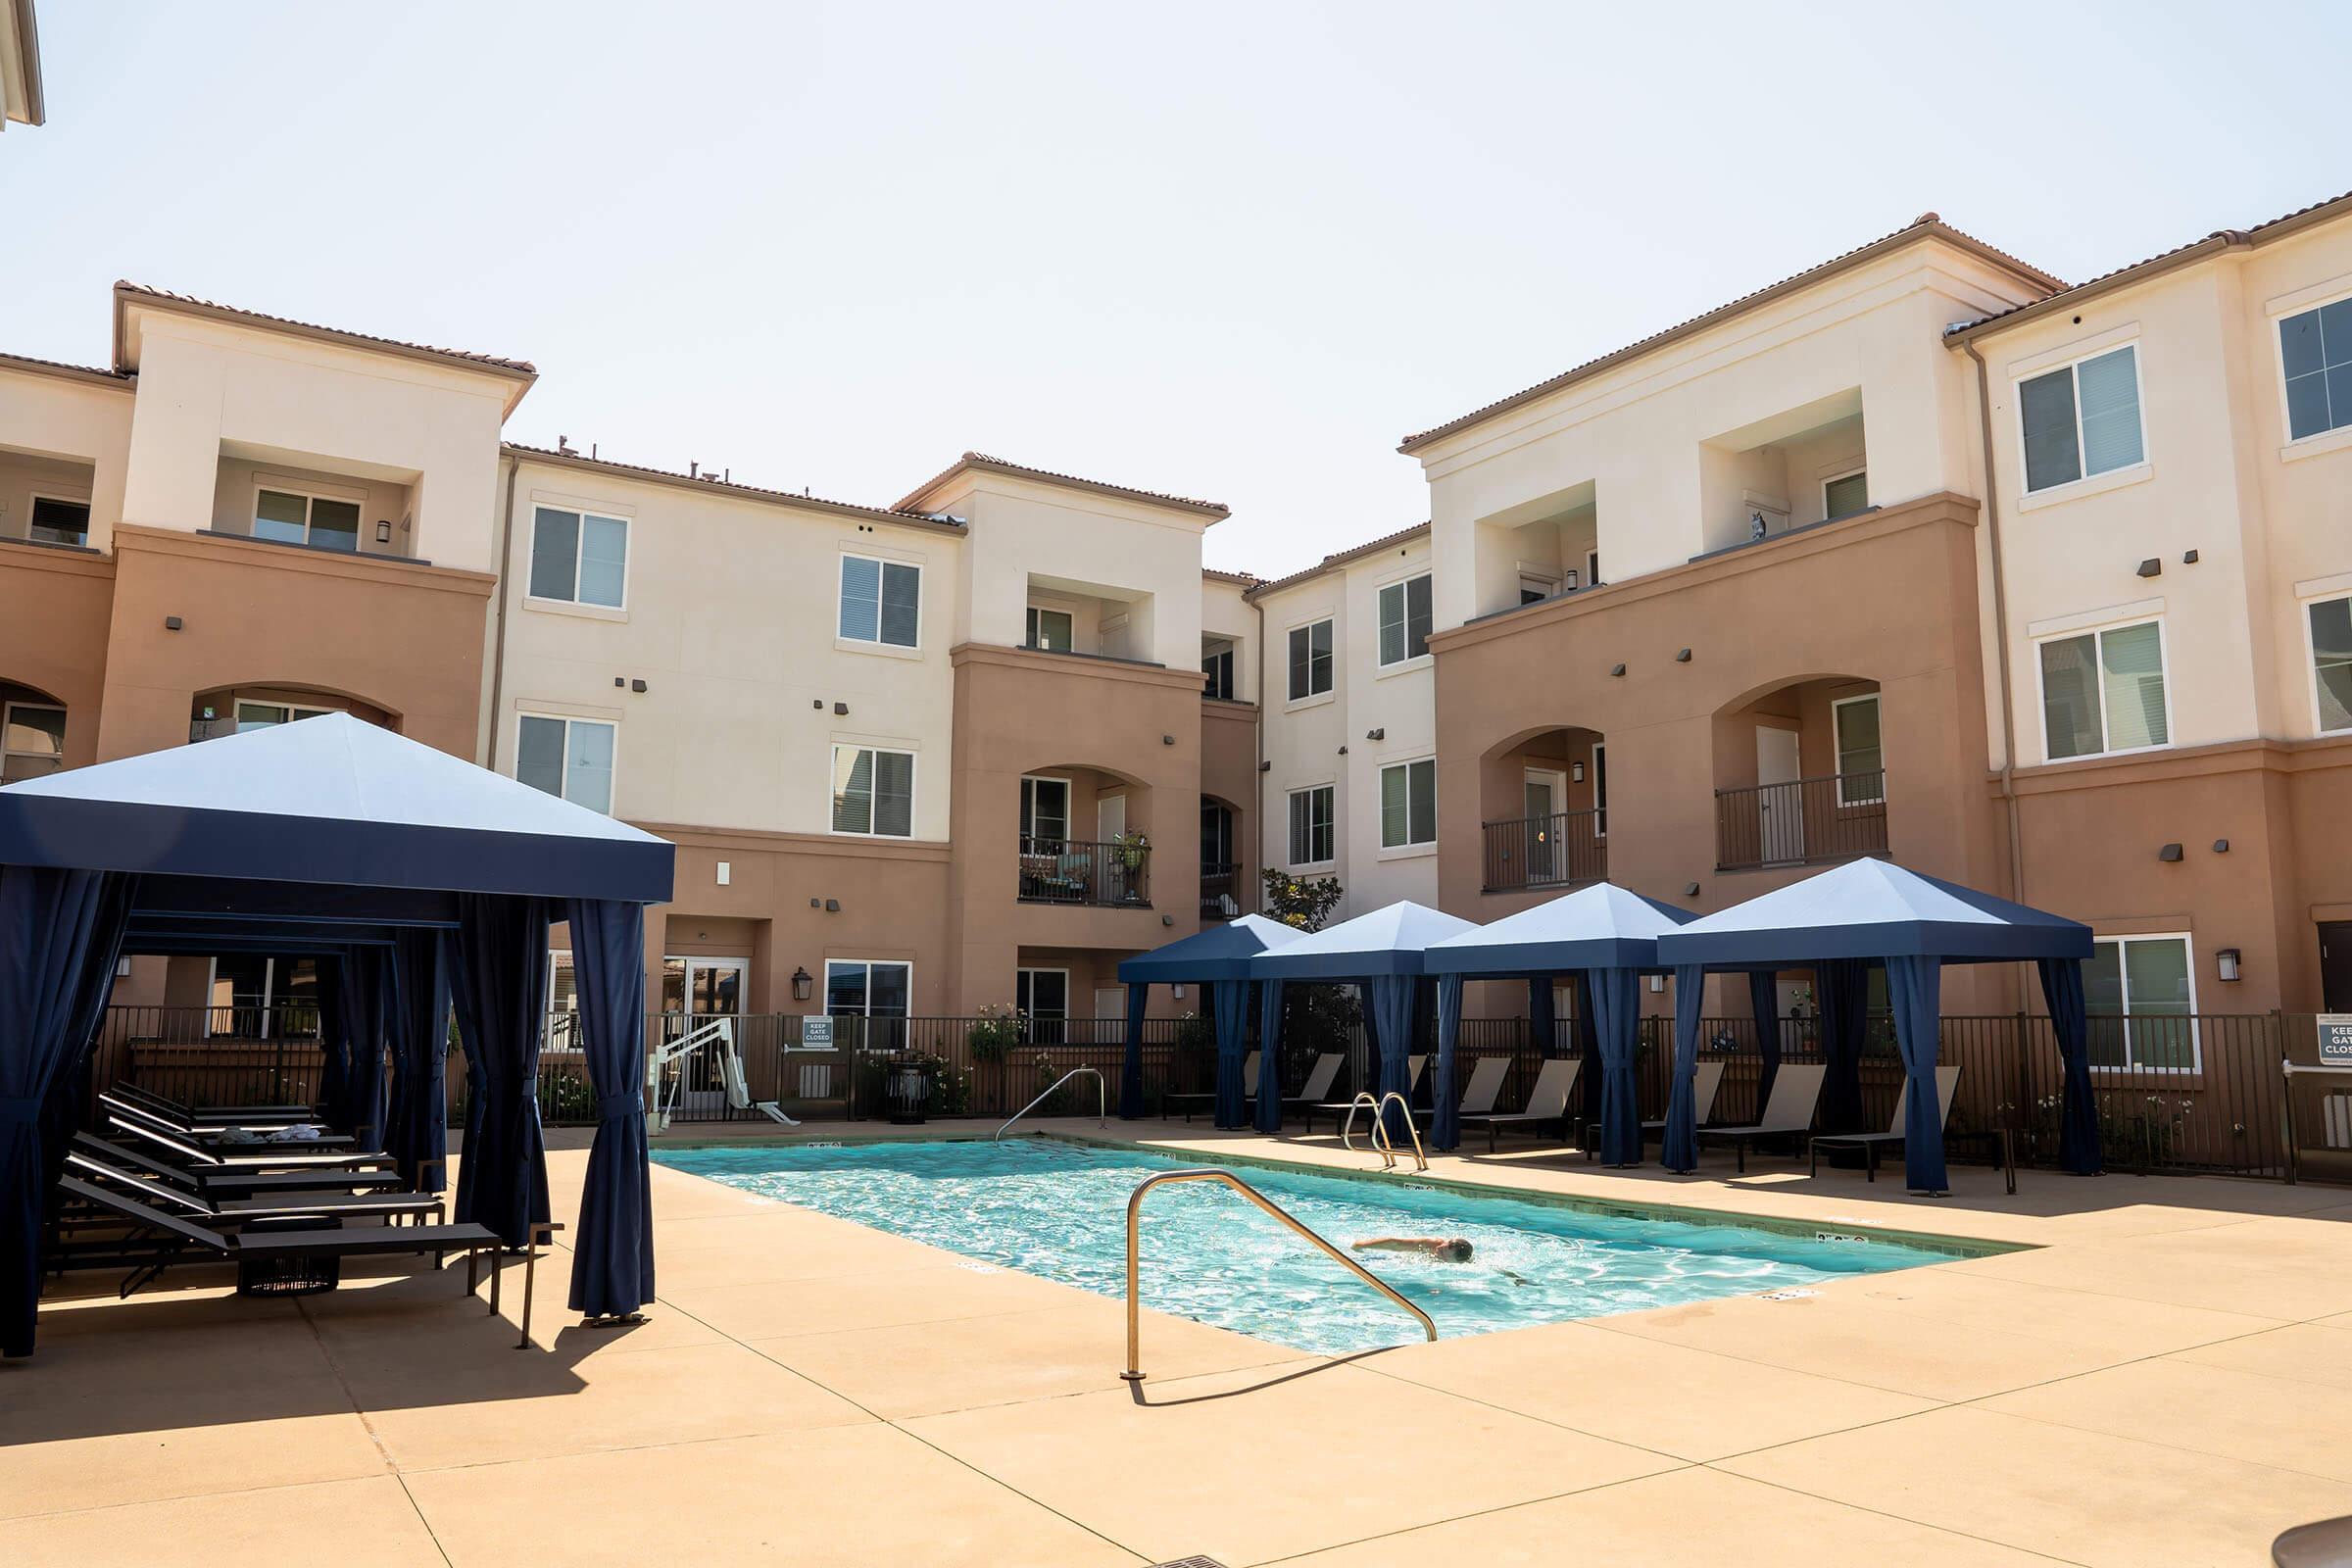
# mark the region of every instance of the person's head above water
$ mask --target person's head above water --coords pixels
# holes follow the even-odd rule
[[[1444,1242],[1438,1254],[1448,1260],[1459,1262],[1469,1261],[1474,1253],[1471,1242],[1465,1238],[1456,1237]]]

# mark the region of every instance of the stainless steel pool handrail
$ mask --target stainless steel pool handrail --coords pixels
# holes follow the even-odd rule
[[[1367,1092],[1360,1092],[1349,1103],[1346,1120],[1342,1130],[1344,1148],[1352,1152],[1352,1128],[1356,1109],[1367,1104],[1374,1108],[1373,1143],[1376,1151],[1382,1155],[1385,1169],[1395,1170],[1396,1160],[1393,1139],[1386,1130],[1384,1110],[1388,1102],[1395,1101],[1398,1105],[1412,1142],[1417,1170],[1424,1172],[1428,1170],[1428,1160],[1408,1104],[1400,1094],[1392,1091],[1376,1099]]]
[[[1230,1171],[1211,1167],[1197,1167],[1157,1173],[1139,1183],[1128,1200],[1126,1225],[1127,1363],[1121,1378],[1136,1383],[1146,1378],[1140,1367],[1140,1211],[1145,1197],[1157,1186],[1179,1182],[1212,1181],[1224,1184],[1325,1253],[1419,1321],[1430,1343],[1438,1340],[1437,1328],[1429,1314],[1353,1258]]]
[[[1098,1113],[1099,1127],[1106,1127],[1107,1089],[1103,1075],[1095,1067],[1081,1066],[1069,1070],[1000,1126],[994,1135],[997,1140],[1022,1116],[1049,1098],[1071,1079],[1083,1075],[1092,1076],[1097,1080],[1099,1094]]]

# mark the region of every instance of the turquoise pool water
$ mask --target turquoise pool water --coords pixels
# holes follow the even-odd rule
[[[1803,1289],[1826,1279],[1948,1261],[1951,1253],[1877,1241],[1792,1234],[1673,1217],[1673,1210],[1594,1211],[1394,1181],[1324,1177],[1236,1165],[1237,1174],[1338,1246],[1376,1237],[1465,1237],[1475,1248],[1464,1264],[1389,1251],[1358,1253],[1367,1266],[1424,1308],[1447,1338],[1745,1294]],[[954,1140],[659,1151],[659,1162],[741,1189],[911,1238],[976,1259],[1123,1298],[1125,1201],[1144,1176],[1200,1162],[1034,1137],[996,1143]],[[1145,1304],[1306,1351],[1338,1354],[1420,1337],[1410,1319],[1227,1189],[1211,1184],[1182,1184],[1157,1190],[1146,1203],[1141,1239]]]

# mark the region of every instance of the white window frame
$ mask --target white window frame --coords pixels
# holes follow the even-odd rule
[[[2056,765],[2175,749],[2179,744],[2173,707],[2172,667],[2165,616],[2160,614],[2069,628],[2031,638],[2035,681],[2035,711],[2042,741],[2041,753],[2044,763]],[[2060,758],[2052,756],[2048,728],[2044,666],[2039,653],[2044,644],[2089,636],[2103,640],[2105,634],[2147,624],[2157,626],[2160,662],[2164,675],[2166,741],[2150,746],[2106,749]],[[2103,642],[2093,666],[2101,677],[2099,714],[2102,745],[2110,738],[2103,676]]]
[[[1238,679],[1238,642],[1228,638],[1222,648],[1212,652],[1204,649],[1202,658],[1203,677],[1203,692],[1214,700],[1233,701],[1243,700],[1234,695],[1240,690]],[[1213,678],[1209,665],[1220,660],[1224,661],[1229,690],[1227,697],[1217,699],[1208,690]]]
[[[907,1013],[901,1015],[882,1015],[888,1017],[912,1017],[915,993],[914,978],[915,966],[912,960],[827,955],[823,960],[823,971],[819,982],[823,989],[818,1000],[821,1004],[820,1012],[830,1016],[858,1016],[868,1018],[875,1016],[871,1009],[871,968],[880,964],[903,968],[906,975]],[[864,966],[867,972],[864,1010],[859,1014],[831,1015],[831,969],[835,964]]]
[[[1054,966],[1020,965],[1016,969],[1016,984],[1015,1006],[1023,1015],[1034,1019],[1044,1016],[1035,1012],[1033,1008],[1020,1006],[1019,990],[1022,981],[1027,979],[1034,1002],[1034,977],[1040,975],[1059,975],[1062,981],[1064,992],[1063,1009],[1057,1020],[1067,1022],[1070,1018],[1070,971],[1067,967]]]
[[[1829,520],[1840,514],[1833,513],[1830,508],[1829,494],[1831,485],[1859,476],[1865,479],[1866,491],[1862,510],[1868,510],[1867,489],[1867,463],[1840,471],[1823,476],[1821,480],[1821,504],[1823,520]]]
[[[1293,869],[1307,869],[1332,866],[1337,863],[1339,843],[1338,795],[1336,779],[1298,787],[1287,791],[1284,822],[1286,862]],[[1329,792],[1331,808],[1328,828],[1331,844],[1331,854],[1323,859],[1297,859],[1298,844],[1291,838],[1292,816],[1291,801],[1297,797],[1311,795],[1318,792]],[[1311,850],[1312,821],[1310,808],[1307,848]]]
[[[2034,362],[2032,369],[2013,372],[2011,385],[2020,494],[2025,497],[2039,498],[2060,495],[2073,487],[2099,481],[2115,483],[2120,475],[2129,475],[2146,467],[2150,462],[2144,390],[2144,369],[2139,337],[2135,334],[2102,343],[2072,356],[2047,363]],[[2128,348],[2133,359],[2135,411],[2139,425],[2141,456],[2138,462],[2092,473],[2086,469],[2078,368],[2089,360],[2102,358]],[[2073,377],[2073,402],[2079,471],[2074,478],[2034,489],[2031,487],[2022,388],[2025,384],[2063,371]]]
[[[304,537],[301,543],[306,547],[327,549],[334,547],[314,546],[311,537],[313,530],[312,514],[316,502],[321,499],[354,506],[357,514],[352,554],[364,554],[369,525],[367,518],[368,495],[365,489],[319,485],[316,482],[288,478],[275,480],[258,474],[254,481],[254,493],[247,520],[251,536],[265,543],[286,543],[258,535],[260,495],[265,492],[301,497],[305,502]]]
[[[634,545],[635,517],[630,512],[581,502],[534,497],[531,501],[529,546],[525,554],[522,578],[526,605],[608,615],[626,614],[629,606],[631,577],[637,561]],[[575,536],[571,598],[551,598],[530,592],[536,558],[538,517],[542,510],[575,514],[580,517],[582,537],[588,517],[619,523],[623,529],[624,547],[620,604],[610,606],[583,601],[578,597],[582,554]]]
[[[1598,569],[1599,552],[1596,546],[1587,551],[1585,557],[1585,587],[1594,587],[1602,585]]]
[[[1522,564],[1518,569],[1518,588],[1521,595],[1520,605],[1539,603],[1558,595],[1563,589],[1563,579],[1559,574],[1540,567],[1533,567]],[[1532,601],[1524,597],[1532,589],[1541,590],[1539,598]],[[1575,574],[1571,567],[1567,574],[1571,579]],[[1434,628],[1434,607],[1433,603],[1433,632]]]
[[[1047,838],[1048,842],[1071,843],[1074,824],[1075,799],[1074,781],[1068,775],[1023,774],[1019,784],[1029,787],[1022,791],[1029,796],[1031,830],[1022,834],[1018,824],[1018,801],[1016,796],[1016,834],[1032,839],[1048,837],[1035,833],[1035,786],[1039,784],[1056,784],[1063,790],[1064,832],[1058,840]]]
[[[1375,807],[1381,811],[1379,848],[1384,852],[1425,851],[1435,848],[1437,841],[1436,758],[1432,755],[1380,763],[1376,771]],[[1385,793],[1385,775],[1392,770],[1404,770],[1406,778],[1406,839],[1395,844],[1386,841]],[[1430,834],[1427,839],[1411,839],[1411,808],[1410,769],[1425,764],[1429,767],[1432,781]]]
[[[1842,808],[1884,804],[1885,755],[1884,707],[1880,706],[1881,793],[1866,797],[1848,797],[1838,730],[1838,710],[1849,705],[1864,703],[1880,704],[1883,692],[1873,692],[1835,700],[1832,705],[1831,740],[1834,765],[1838,779],[1838,807]],[[2169,706],[2169,673],[2168,669],[2167,694]],[[2047,742],[2045,721],[2045,751]]]
[[[1425,645],[1419,654],[1409,652],[1411,637],[1409,612],[1410,587],[1415,581],[1428,580],[1431,585],[1431,618],[1428,636],[1436,633],[1434,587],[1434,570],[1426,564],[1403,575],[1379,583],[1374,592],[1374,650],[1377,668],[1386,672],[1416,665],[1432,658]],[[1404,617],[1400,623],[1406,651],[1395,660],[1385,659],[1380,637],[1385,627],[1382,600],[1391,589],[1399,592]],[[1335,666],[1337,662],[1336,627],[1335,629]]]
[[[2195,945],[2191,932],[2180,931],[2117,934],[2093,934],[2093,945],[2118,944],[2118,978],[2123,991],[2125,1010],[2121,1017],[2124,1034],[2125,1062],[2113,1064],[2091,1063],[2092,1072],[2111,1074],[2153,1074],[2178,1077],[2199,1074],[2203,1071]],[[2188,994],[2188,1015],[2191,1052],[2191,1062],[2182,1066],[2140,1065],[2132,1060],[2130,982],[2127,955],[2121,950],[2130,943],[2173,941],[2182,943]],[[2152,1018],[2172,1018],[2175,1014],[2148,1014]],[[2093,1014],[2093,1021],[2108,1015]]]
[[[877,650],[904,655],[920,654],[923,642],[923,612],[928,585],[924,563],[872,551],[842,548],[837,554],[836,588],[833,606],[833,627],[836,643],[857,651]],[[875,637],[869,638],[849,635],[841,632],[841,612],[846,591],[846,565],[852,559],[872,563],[877,566],[877,601]],[[882,610],[888,601],[881,597],[888,567],[896,565],[916,572],[915,620],[915,642],[906,645],[882,638]]]
[[[49,754],[6,750],[6,736],[14,721],[14,714],[20,710],[33,710],[56,712],[69,725],[71,721],[68,705],[49,702],[18,701],[0,704],[0,771],[4,771],[6,759],[20,757],[51,761]],[[64,769],[63,738],[61,734],[61,750],[54,760],[59,766],[51,771]]]
[[[2310,595],[2297,601],[2305,649],[2304,668],[2310,689],[2311,711],[2315,736],[2352,734],[2352,724],[2330,728],[2325,725],[2320,697],[2320,687],[2316,639],[2312,625],[2312,611],[2320,605],[2342,602],[2352,607],[2352,591]],[[2323,433],[2331,435],[2352,431],[2352,425]]]
[[[828,746],[823,793],[829,836],[881,840],[887,842],[910,842],[919,837],[915,830],[920,798],[920,754],[915,748],[869,741],[832,741]],[[836,781],[839,777],[838,754],[842,751],[901,754],[908,759],[908,832],[903,836],[871,830],[861,832],[834,827],[834,816]]]
[[[1590,766],[1594,831],[1595,839],[1606,840],[1608,809],[1605,798],[1605,759],[1606,741],[1597,741],[1592,744],[1590,751]]]
[[[603,812],[617,819],[618,786],[620,771],[619,722],[615,719],[600,718],[518,708],[513,733],[513,776],[519,782],[521,725],[524,720],[533,718],[562,722],[566,726],[564,737],[564,765],[566,782],[568,778],[569,727],[575,724],[600,724],[612,731],[612,800]],[[234,723],[234,703],[232,699],[230,719]],[[569,801],[568,795],[557,795],[558,799]]]
[[[94,509],[91,498],[85,495],[74,495],[51,491],[34,490],[27,493],[26,502],[24,539],[28,542],[51,543],[47,541],[34,541],[32,537],[33,514],[38,503],[44,501],[81,508],[85,514],[82,544],[78,547],[67,546],[63,548],[90,548],[89,539],[94,527]]]
[[[2340,281],[2319,285],[2319,292],[2302,291],[2271,304],[2267,313],[2282,443],[2281,456],[2293,458],[2352,443],[2352,423],[2343,423],[2300,437],[2293,436],[2280,328],[2282,321],[2352,298],[2352,285]]]
[[[238,711],[242,707],[250,706],[282,710],[286,716],[278,722],[282,725],[310,717],[322,716],[345,710],[270,699],[237,696],[232,694],[228,701],[231,733],[235,733],[239,722]]]
[[[1326,612],[1286,626],[1283,639],[1286,699],[1289,705],[1298,706],[1333,699],[1337,691],[1341,658],[1336,615]],[[1326,624],[1331,628],[1330,643],[1329,684],[1319,692],[1311,688],[1311,644],[1313,627]],[[1309,690],[1303,694],[1293,694],[1291,686],[1292,662],[1288,657],[1291,638],[1302,630],[1309,637]]]
[[[1023,646],[1034,651],[1058,652],[1076,652],[1076,612],[1070,609],[1031,603],[1025,606]],[[1069,623],[1068,647],[1058,650],[1051,649],[1040,641],[1041,617],[1046,615],[1057,615]]]

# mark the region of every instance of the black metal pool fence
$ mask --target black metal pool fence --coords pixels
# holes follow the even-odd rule
[[[889,1114],[885,1086],[894,1069],[919,1067],[929,1084],[926,1116],[1004,1119],[1074,1067],[1100,1071],[1115,1107],[1126,1058],[1124,1019],[831,1018],[831,1042],[804,1041],[801,1015],[761,1014],[733,1019],[742,1093],[733,1093],[716,1030],[655,1073],[655,1103],[674,1125],[762,1119],[761,1101],[802,1118],[878,1118]],[[2297,1152],[2341,1152],[2352,1167],[2352,1078],[2282,1073],[2281,1061],[2317,1062],[2314,1014],[2191,1014],[2092,1020],[2092,1079],[2109,1169],[2291,1178]],[[91,1091],[124,1079],[191,1103],[305,1103],[318,1098],[321,1058],[315,1008],[110,1007],[92,1067]],[[1992,1160],[1995,1132],[2010,1134],[2020,1165],[2055,1164],[2061,1071],[2057,1046],[2046,1017],[2011,1014],[1944,1017],[1939,1059],[1960,1069],[1947,1128],[1953,1158]],[[1141,1054],[1145,1105],[1154,1111],[1163,1096],[1212,1088],[1214,1042],[1205,1017],[1147,1019]],[[1457,1042],[1456,1079],[1464,1083],[1482,1057],[1509,1060],[1498,1102],[1506,1109],[1523,1102],[1541,1062],[1526,1018],[1464,1019]],[[1753,1018],[1704,1019],[1701,1055],[1726,1066],[1711,1120],[1752,1119],[1759,1066]],[[552,1029],[538,1070],[541,1115],[550,1124],[592,1124],[595,1097],[567,1019]],[[1885,1125],[1904,1078],[1888,1019],[1873,1017],[1864,1044],[1861,1074],[1864,1123]],[[1286,1041],[1280,1072],[1284,1094],[1298,1094],[1317,1054],[1329,1049],[1346,1058],[1335,1091],[1345,1099],[1368,1068],[1362,1025],[1317,1040]],[[1665,1114],[1673,1020],[1643,1019],[1638,1066],[1642,1116]],[[1822,1060],[1814,1019],[1777,1019],[1785,1063]],[[644,1023],[649,1052],[711,1022],[708,1016],[658,1012]],[[1083,1080],[1064,1087],[1037,1114],[1092,1110],[1094,1086]],[[464,1057],[453,1048],[446,1084],[453,1122],[463,1120]],[[1583,1074],[1571,1111],[1596,1109],[1597,1084]],[[1572,1049],[1574,1029],[1566,1018],[1556,1028],[1563,1049]]]

